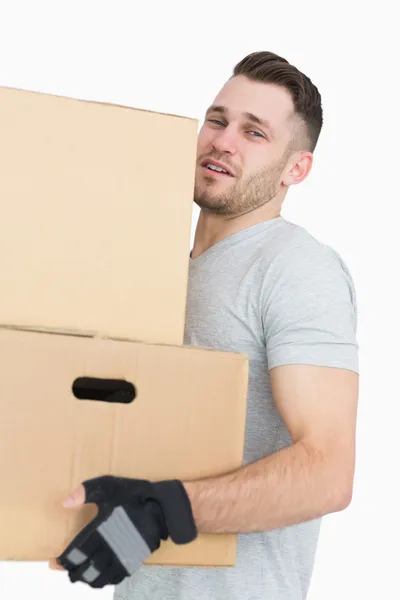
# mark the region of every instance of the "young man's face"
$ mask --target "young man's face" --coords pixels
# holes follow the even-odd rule
[[[288,160],[288,150],[294,133],[295,121],[293,117],[294,106],[289,91],[275,85],[252,81],[241,75],[229,80],[222,89],[207,112],[205,121],[199,133],[194,201],[203,209],[220,215],[233,216],[245,213],[271,200],[280,189],[284,170]],[[221,172],[221,168],[229,173]]]

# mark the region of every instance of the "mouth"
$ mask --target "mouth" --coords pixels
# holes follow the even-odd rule
[[[235,177],[232,173],[228,168],[228,167],[223,164],[216,161],[205,159],[201,164],[201,165],[208,175],[212,174],[216,176],[225,177]]]

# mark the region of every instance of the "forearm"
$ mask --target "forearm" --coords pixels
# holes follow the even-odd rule
[[[236,471],[222,476],[184,483],[192,504],[195,519],[199,532],[232,533],[270,530],[306,521],[343,508],[348,504],[346,481],[346,474],[341,472],[337,467],[330,467],[322,453],[318,453],[306,443],[301,441]]]

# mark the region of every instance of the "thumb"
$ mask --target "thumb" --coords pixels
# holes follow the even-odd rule
[[[81,483],[62,503],[65,508],[74,508],[83,505],[85,502],[85,488]]]

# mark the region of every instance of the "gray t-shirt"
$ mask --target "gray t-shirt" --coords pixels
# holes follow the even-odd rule
[[[334,250],[318,241],[303,228],[280,217],[253,226],[224,239],[190,262],[185,339],[186,344],[247,353],[250,361],[247,420],[245,442],[244,465],[292,443],[288,432],[274,404],[268,374],[270,369],[279,365],[298,363],[344,368],[358,372],[358,345],[356,339],[356,297],[351,275],[340,257]],[[143,566],[141,570],[118,586],[115,591],[116,600],[304,600],[308,592],[321,520],[317,519],[306,523],[262,533],[239,534],[236,566],[232,567],[191,567]]]

